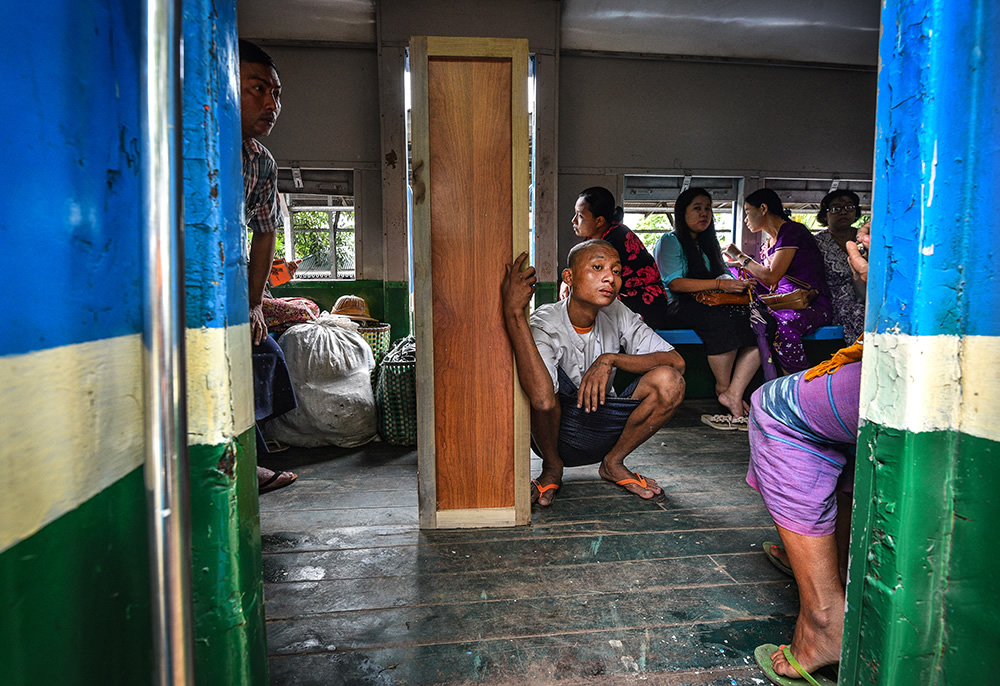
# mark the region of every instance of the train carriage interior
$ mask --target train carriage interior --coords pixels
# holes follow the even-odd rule
[[[744,230],[741,199],[756,186],[776,189],[788,207],[812,225],[822,196],[837,187],[856,191],[870,215],[879,8],[864,1],[815,6],[789,2],[750,7],[728,2],[701,4],[575,0],[510,3],[334,3],[339,11],[317,16],[312,3],[239,2],[239,34],[264,46],[282,69],[284,110],[267,144],[280,165],[279,188],[287,193],[286,257],[297,260],[298,208],[321,208],[334,246],[338,211],[351,211],[354,256],[325,254],[299,279],[275,291],[313,297],[327,306],[360,282],[393,281],[394,267],[381,257],[403,242],[388,229],[405,221],[398,190],[405,183],[403,137],[388,126],[410,105],[406,52],[411,34],[528,36],[532,60],[531,134],[534,253],[543,273],[535,304],[551,300],[566,254],[575,241],[570,221],[575,193],[592,184],[611,188],[649,249],[672,222],[673,200],[690,185],[712,190],[719,237],[750,244],[756,237]],[[789,636],[797,613],[795,586],[762,555],[771,521],[744,479],[748,448],[745,434],[712,431],[698,417],[718,410],[701,344],[677,343],[688,364],[688,397],[680,414],[629,460],[632,468],[657,478],[669,495],[664,503],[649,504],[604,489],[593,468],[568,469],[566,493],[549,508],[535,508],[528,529],[419,531],[414,449],[373,443],[361,449],[293,449],[270,457],[270,466],[299,472],[297,484],[260,499],[269,654],[272,683],[629,683],[639,678],[674,684],[753,684],[760,676],[752,649],[772,636]],[[809,345],[816,363],[844,344],[840,333]],[[392,291],[384,289],[382,318],[390,318]],[[394,332],[409,322],[390,320]]]
[[[995,263],[1000,90],[996,86],[1000,0],[944,4],[909,0],[281,0],[41,0],[0,12],[17,34],[0,50],[18,106],[0,144],[15,173],[0,228],[12,255],[44,260],[36,294],[9,294],[11,325],[0,335],[1,463],[11,477],[0,481],[0,684],[410,685],[625,684],[740,686],[785,683],[761,670],[758,645],[792,643],[810,576],[769,551],[780,531],[748,472],[754,440],[783,441],[732,417],[695,328],[653,329],[683,357],[685,394],[672,418],[625,458],[627,469],[656,480],[663,496],[645,500],[588,465],[567,467],[550,505],[527,503],[543,462],[527,431],[539,414],[522,391],[500,300],[504,269],[523,247],[536,274],[530,309],[558,303],[583,188],[610,189],[627,225],[650,252],[677,221],[674,204],[688,188],[707,188],[720,247],[733,243],[753,263],[765,236],[745,199],[759,189],[773,189],[793,220],[817,235],[822,200],[835,190],[858,197],[855,226],[872,226],[864,340],[830,369],[858,363],[861,407],[844,450],[857,453],[837,496],[850,538],[841,660],[814,670],[821,684],[936,686],[971,682],[1000,659],[993,571],[1000,558],[986,542],[1000,515],[995,489],[1000,420]],[[259,141],[274,158],[279,214],[274,257],[298,264],[292,278],[269,288],[270,298],[309,299],[324,314],[360,297],[365,381],[371,429],[362,441],[296,440],[293,424],[261,419],[248,292],[247,152],[240,145],[240,42],[266,50],[280,77],[280,111]],[[483,124],[447,141],[428,111],[448,86]],[[802,339],[809,367],[855,342],[829,320]],[[441,171],[491,135],[500,120],[503,159]],[[482,475],[482,456],[498,444],[515,458],[503,475]],[[510,46],[527,47],[526,74],[495,78]],[[430,88],[429,63],[440,76],[465,59],[476,69]],[[433,196],[464,173],[481,193]],[[493,339],[442,335],[442,322],[492,332]],[[417,351],[391,369],[382,356],[410,340]],[[258,466],[296,480],[262,489]],[[443,458],[458,433],[472,437],[452,463]],[[462,250],[487,268],[447,268]],[[746,402],[769,374],[762,366],[748,384]],[[466,362],[489,380],[448,373]],[[418,402],[385,409],[394,391]],[[621,371],[613,386],[621,393],[637,376]],[[309,324],[264,339],[288,351],[285,337]],[[502,490],[503,506],[471,494]],[[349,401],[332,395],[323,418]],[[791,546],[802,570],[815,561]]]

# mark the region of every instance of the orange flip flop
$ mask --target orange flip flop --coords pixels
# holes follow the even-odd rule
[[[649,489],[648,483],[646,479],[637,473],[632,472],[633,478],[627,478],[615,482],[615,484],[621,487],[628,492],[632,493],[641,499],[651,502],[661,502],[665,499],[665,495],[661,489],[660,493],[656,494],[651,498],[645,499],[624,487],[629,484],[636,484],[645,489]]]
[[[540,500],[541,495],[550,490],[556,490],[560,488],[560,484],[551,483],[551,484],[541,485],[536,479],[532,479],[531,483],[533,484],[538,491]],[[541,506],[546,507],[551,504],[552,501],[550,500],[548,505],[541,505],[536,498],[536,502]]]

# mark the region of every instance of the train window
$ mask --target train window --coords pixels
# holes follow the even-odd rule
[[[786,209],[790,211],[794,220],[803,224],[813,232],[821,231],[825,228],[817,223],[816,217],[822,198],[830,192],[836,190],[852,191],[859,196],[861,203],[858,225],[870,219],[871,211],[872,181],[868,180],[784,178],[766,178],[762,186],[774,190],[779,196]]]
[[[734,239],[740,214],[735,204],[742,195],[743,181],[742,177],[723,177],[668,175],[626,175],[623,197],[623,207],[625,211],[625,224],[634,231],[648,248],[652,248],[663,233],[673,229],[673,207],[676,199],[682,191],[692,187],[706,188],[712,195],[717,237],[721,245],[725,246]]]
[[[278,239],[275,252],[289,260],[302,259],[303,263],[295,277],[306,279],[356,279],[357,240],[354,189],[354,170],[284,169],[278,169],[278,188],[285,206],[285,229]]]

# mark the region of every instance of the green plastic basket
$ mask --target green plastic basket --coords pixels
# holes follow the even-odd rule
[[[386,323],[378,323],[359,327],[358,332],[371,348],[374,356],[376,368],[389,349],[391,324]]]
[[[416,378],[416,361],[411,358],[402,359],[394,354],[408,340],[412,343],[412,337],[397,342],[392,352],[385,356],[380,365],[375,388],[375,397],[377,413],[377,428],[384,441],[396,445],[417,445]]]

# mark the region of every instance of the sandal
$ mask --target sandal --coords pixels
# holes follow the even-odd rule
[[[551,499],[545,504],[540,503],[539,501],[542,495],[548,491],[552,490],[554,491],[560,488],[560,484],[553,483],[544,485],[540,484],[537,479],[532,479],[531,484],[535,487],[538,492],[538,497],[533,501],[543,507],[547,507],[551,505],[552,501]],[[553,492],[553,499],[555,494]]]
[[[730,414],[718,414],[712,415],[704,413],[701,417],[701,422],[717,430],[729,431],[738,430],[738,426],[734,424],[734,417]]]
[[[666,497],[661,487],[660,493],[656,493],[650,498],[644,498],[624,487],[630,484],[636,484],[645,489],[651,490],[648,485],[647,480],[636,472],[632,472],[632,477],[613,482],[629,493],[635,495],[641,499],[650,502],[658,503],[664,501]]]

